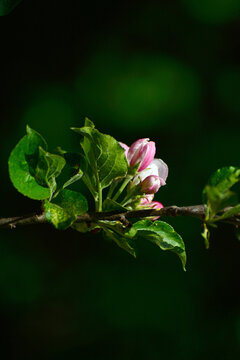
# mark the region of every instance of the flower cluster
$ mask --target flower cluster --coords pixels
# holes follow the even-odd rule
[[[126,157],[130,166],[131,167],[135,167],[137,169],[137,173],[129,184],[128,191],[136,194],[140,195],[140,201],[138,201],[138,207],[151,208],[157,209],[164,207],[161,203],[153,200],[155,195],[161,186],[165,185],[168,174],[168,166],[160,159],[154,158],[156,151],[155,143],[147,138],[136,140],[129,148],[126,144],[120,142],[120,145],[124,148]]]

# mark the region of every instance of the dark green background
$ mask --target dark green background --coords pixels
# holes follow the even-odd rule
[[[0,72],[1,78],[0,134],[1,138],[1,199],[0,216],[20,215],[40,210],[40,203],[25,198],[14,189],[8,178],[7,162],[10,151],[25,132],[26,123],[40,132],[48,140],[50,152],[59,145],[68,149],[78,149],[78,136],[68,130],[70,126],[82,126],[85,115],[91,118],[99,129],[128,144],[139,138],[148,137],[157,143],[157,155],[169,165],[168,184],[158,192],[157,199],[165,205],[201,204],[201,191],[209,176],[219,167],[230,165],[239,166],[240,64],[240,0],[202,0],[140,1],[116,2],[104,0],[100,2],[23,0],[11,14],[0,18],[1,44]],[[187,272],[182,271],[180,262],[174,254],[161,252],[158,248],[143,241],[139,243],[137,260],[105,240],[99,234],[82,235],[71,230],[57,231],[47,225],[0,231],[0,306],[2,331],[0,351],[1,358],[17,357],[27,359],[154,359],[236,359],[240,352],[240,308],[239,273],[240,243],[234,238],[234,229],[226,225],[212,231],[211,246],[207,252],[204,248],[200,222],[194,219],[180,218],[168,220],[184,238],[188,255]]]

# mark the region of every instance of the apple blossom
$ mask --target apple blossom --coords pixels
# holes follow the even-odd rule
[[[155,143],[151,141],[150,142],[148,138],[143,138],[145,139],[140,139],[134,142],[129,149],[127,157],[128,159],[129,165],[132,167],[138,164],[139,164],[138,172],[139,171],[141,171],[147,168],[154,158],[156,150],[155,145]]]
[[[133,186],[135,186],[149,176],[154,175],[159,177],[162,179],[161,184],[161,186],[165,185],[168,174],[168,168],[167,164],[164,163],[163,160],[159,159],[154,159],[148,166],[148,167],[136,175],[131,184],[131,188]]]
[[[165,182],[159,177],[155,175],[151,175],[147,177],[139,184],[139,185],[141,192],[147,194],[155,194],[159,189],[161,185],[165,184]]]

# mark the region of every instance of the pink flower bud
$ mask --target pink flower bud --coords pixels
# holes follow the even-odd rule
[[[152,202],[153,198],[154,198],[154,194],[146,194],[145,196],[141,198],[140,203],[141,207],[143,205],[147,205]]]
[[[150,203],[149,206],[154,209],[159,209],[164,207],[162,203],[155,201],[154,201]]]
[[[139,164],[138,172],[139,171],[141,171],[148,167],[148,166],[152,161],[154,158],[156,150],[155,146],[155,142],[150,141],[150,143],[148,138],[143,138],[145,139],[140,139],[134,142],[131,146],[128,152],[128,160],[131,167],[136,166],[134,165]]]
[[[120,146],[125,150],[125,155],[127,159],[129,148],[126,144],[125,144],[121,142],[119,142]]]
[[[153,201],[153,202],[149,204],[149,207],[153,209],[160,209],[164,207],[162,203],[155,201]],[[160,217],[158,216],[156,217],[154,217],[153,220],[156,220]]]
[[[160,187],[163,183],[163,180],[159,177],[154,175],[150,175],[141,182],[139,186],[140,186],[141,192],[147,194],[154,194],[158,191]]]

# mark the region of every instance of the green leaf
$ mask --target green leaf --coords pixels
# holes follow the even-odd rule
[[[0,16],[2,16],[6,15],[12,11],[22,0],[0,0]]]
[[[48,221],[52,224],[58,229],[65,229],[73,224],[73,223],[77,218],[77,216],[86,213],[88,209],[88,204],[86,198],[80,193],[70,190],[65,189],[59,193],[59,194],[52,202],[46,201],[44,205],[45,215]]]
[[[211,220],[215,222],[230,218],[237,215],[240,215],[240,204],[239,204],[235,206],[228,210],[229,211],[224,212],[224,214],[219,216],[213,220]]]
[[[237,201],[237,197],[235,193],[230,190],[233,185],[240,181],[240,169],[235,167],[229,166],[231,167],[224,167],[216,171],[210,178],[208,182],[203,191],[203,199],[204,203],[208,205],[209,211],[209,218],[211,219],[215,216],[217,212],[228,206],[235,205]]]
[[[74,222],[71,227],[75,230],[81,233],[82,233],[90,232],[96,229],[100,230],[100,226],[96,223],[90,222],[92,223],[80,222]]]
[[[70,185],[74,182],[80,180],[83,176],[83,180],[86,186],[88,187],[92,194],[95,199],[99,198],[98,197],[98,193],[95,179],[92,175],[92,170],[90,169],[82,148],[79,153],[69,152],[64,150],[59,147],[57,149],[60,154],[63,155],[69,168],[73,168],[78,170],[78,173],[75,177],[75,175],[61,186],[64,188]]]
[[[70,167],[78,170],[77,174],[73,175],[70,179],[63,184],[63,188],[65,188],[70,185],[81,179],[84,174],[85,173],[87,168],[87,163],[84,154],[81,153],[65,152],[64,157],[66,161],[68,166]]]
[[[128,168],[128,164],[125,155],[124,150],[114,138],[108,135],[103,134],[98,131],[94,127],[93,123],[88,119],[86,119],[84,127],[80,128],[73,128],[71,129],[85,137],[81,144],[83,149],[90,169],[94,177],[94,181],[92,181],[92,185],[96,193],[99,185],[101,189],[108,187],[115,178],[122,177],[126,175]],[[88,170],[88,177],[90,178],[91,174]]]
[[[86,171],[87,165],[87,164],[84,153],[80,153],[70,152],[64,150],[60,147],[58,147],[57,150],[58,153],[63,156],[66,162],[66,166],[65,170],[68,172],[68,176],[65,175],[58,184],[59,188],[57,192],[54,196],[54,197],[58,196],[56,195],[65,188],[80,180],[83,176]]]
[[[124,235],[117,234],[117,233],[109,229],[104,228],[104,232],[107,238],[108,238],[113,241],[121,248],[126,251],[134,257],[136,257],[136,254],[134,248],[130,245],[129,240],[129,238],[124,236]]]
[[[63,230],[69,227],[76,220],[75,216],[70,214],[61,207],[57,205],[46,200],[44,204],[44,209],[46,218],[56,229]]]
[[[161,221],[142,220],[137,222],[133,225],[133,229],[130,230],[130,232],[136,231],[134,238],[139,236],[139,235],[154,243],[158,246],[163,250],[170,250],[177,254],[182,262],[183,268],[185,270],[186,261],[186,257],[185,246],[183,241],[180,235],[174,230],[172,226],[171,226],[165,222]]]
[[[50,191],[50,198],[51,198],[57,186],[56,181],[56,176],[57,178],[60,174],[65,165],[65,160],[62,156],[58,155],[52,154],[44,150],[43,148],[39,147],[39,156],[37,165],[35,171],[35,178],[40,185],[49,187]]]
[[[84,126],[89,127],[91,127],[93,130],[95,127],[95,126],[93,122],[88,118],[86,116],[85,121],[85,122]]]
[[[54,203],[60,206],[69,213],[74,214],[75,216],[83,214],[87,212],[88,210],[88,203],[86,199],[81,193],[74,191],[66,189],[65,189],[54,199]]]
[[[32,199],[38,200],[42,200],[50,197],[50,190],[47,188],[40,185],[35,178],[35,170],[38,162],[39,156],[39,146],[46,150],[47,146],[45,140],[35,131],[27,126],[27,133],[18,143],[12,151],[10,155],[8,164],[9,166],[9,172],[10,178],[14,186],[19,192],[28,197]]]
[[[64,183],[62,188],[64,189],[65,188],[80,180],[81,179],[83,175],[83,171],[81,170],[79,170],[79,172],[73,176],[67,181]]]

